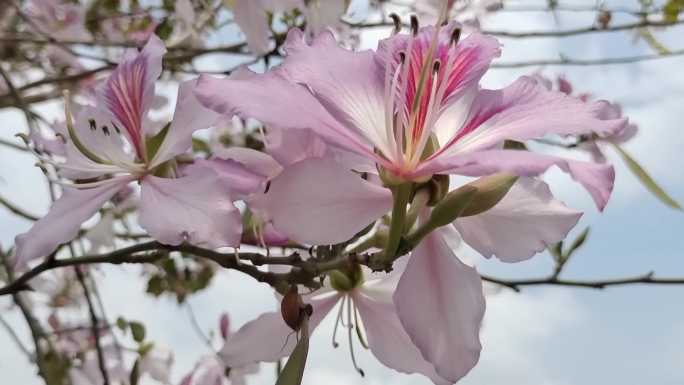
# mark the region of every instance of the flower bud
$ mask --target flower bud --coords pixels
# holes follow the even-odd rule
[[[335,290],[342,292],[348,292],[359,286],[363,281],[363,274],[361,268],[357,263],[354,266],[348,269],[333,270],[328,273],[331,285]]]
[[[480,178],[466,185],[477,188],[477,193],[471,202],[463,211],[460,216],[464,217],[476,215],[484,212],[494,207],[497,203],[501,201],[518,179],[518,176],[507,173],[499,173]]]

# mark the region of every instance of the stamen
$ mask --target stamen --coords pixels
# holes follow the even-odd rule
[[[400,64],[404,64],[404,63],[406,59],[406,53],[402,51],[400,52],[399,53]]]
[[[365,377],[365,372],[359,367],[357,362],[355,356],[353,345],[352,331],[353,327],[352,320],[351,321],[352,313],[352,301],[350,297],[347,303],[348,307],[348,312],[347,312],[349,328],[348,326],[348,339],[351,359],[354,367],[359,373],[361,377]]]
[[[95,119],[90,118],[89,120],[88,118],[89,127],[91,131],[95,131],[97,128],[96,122]]]
[[[440,70],[441,62],[438,58],[433,64],[433,76],[436,76]]]
[[[114,128],[114,129],[117,134],[121,134],[121,132],[120,128],[116,125],[114,121],[110,121],[110,122]]]
[[[354,318],[356,326],[355,328],[358,339],[362,346],[368,351],[369,347],[363,335],[362,330],[362,326],[359,320],[358,312],[358,308],[354,306]]]
[[[340,308],[339,308],[335,323],[334,328],[332,339],[332,342],[333,348],[338,348],[339,344],[336,340],[336,338],[338,327],[342,319],[343,311],[346,298],[344,295],[340,303]]]
[[[110,136],[110,132],[108,126],[104,125],[103,127],[102,125],[102,130],[105,136]]]
[[[396,35],[400,32],[402,28],[401,21],[400,17],[395,13],[391,13],[389,16],[392,20],[394,25],[394,29],[392,33],[392,35]]]
[[[457,45],[460,39],[461,34],[461,30],[460,28],[456,28],[452,31],[450,43],[453,46]]]
[[[418,19],[416,15],[411,15],[411,20],[410,18],[411,26],[411,31],[413,35],[414,36],[416,36],[418,34],[419,30],[419,24]]]

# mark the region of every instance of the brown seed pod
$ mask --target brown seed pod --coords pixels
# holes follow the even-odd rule
[[[302,300],[301,296],[298,292],[296,285],[293,285],[284,296],[281,303],[281,313],[284,321],[292,330],[297,331],[300,329],[304,315],[307,316],[305,313],[305,309],[310,308],[310,305],[305,305]]]

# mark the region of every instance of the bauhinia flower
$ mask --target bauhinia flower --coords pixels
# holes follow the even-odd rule
[[[324,288],[312,294],[304,295],[304,301],[312,306],[313,310],[309,323],[310,335],[325,317],[337,307],[335,314],[336,320],[332,340],[333,346],[338,347],[337,336],[339,328],[345,327],[353,366],[363,374],[355,358],[353,342],[356,338],[362,346],[369,349],[381,363],[402,373],[420,373],[429,377],[437,384],[445,384],[449,382],[436,373],[434,367],[423,359],[420,352],[413,344],[399,321],[392,298],[398,278],[403,270],[399,267],[405,261],[399,261],[393,273],[380,278],[371,275],[367,269],[363,270],[359,267],[345,271],[335,271],[326,279]],[[264,361],[269,362],[276,361],[290,354],[296,345],[296,337],[292,329],[286,324],[280,311],[265,313],[244,325],[227,339],[219,354],[226,365],[239,367],[252,362]]]
[[[458,230],[462,238],[486,257],[495,256],[505,262],[519,262],[563,239],[581,216],[553,198],[546,184],[534,178],[554,165],[569,174],[587,189],[600,209],[604,207],[612,189],[614,174],[611,166],[504,148],[505,140],[524,141],[550,134],[571,135],[592,134],[607,135],[622,131],[627,120],[602,115],[607,102],[586,103],[561,93],[549,91],[534,78],[523,77],[502,90],[481,89],[479,82],[493,58],[499,55],[499,42],[476,31],[461,41],[457,24],[419,29],[414,21],[411,35],[398,34],[381,42],[378,51],[351,52],[340,48],[331,34],[325,32],[308,45],[302,32],[290,31],[285,47],[287,55],[282,65],[264,74],[243,74],[220,80],[202,76],[196,89],[200,102],[220,113],[258,119],[267,126],[286,130],[311,128],[332,147],[356,156],[304,160],[290,165],[271,181],[265,204],[275,227],[297,242],[308,244],[335,244],[345,241],[388,212],[398,200],[392,195],[406,186],[418,186],[436,179],[448,183],[448,174],[476,177],[498,173],[520,176],[506,196],[488,211],[471,213],[453,221],[445,230]],[[484,307],[478,273],[458,260],[439,234],[432,232],[413,250],[406,270],[393,297],[399,319],[414,345],[442,378],[453,383],[465,375],[477,361],[480,349],[478,333]],[[382,184],[364,180],[366,173],[379,173]]]
[[[456,23],[440,28],[428,27],[409,35],[398,34],[381,42],[378,51],[351,52],[338,47],[331,33],[322,33],[310,46],[300,30],[291,30],[284,48],[288,54],[282,65],[265,74],[253,74],[218,80],[207,76],[201,77],[197,89],[198,98],[205,106],[224,114],[256,118],[266,125],[284,128],[310,128],[331,144],[363,156],[397,183],[426,180],[436,174],[485,175],[503,171],[525,176],[538,175],[554,165],[568,173],[588,190],[599,208],[604,207],[611,192],[614,174],[612,167],[522,151],[501,149],[505,140],[523,141],[551,134],[610,134],[623,130],[627,119],[604,119],[602,112],[607,102],[586,103],[558,92],[550,92],[533,78],[523,77],[502,90],[480,89],[479,82],[493,58],[499,55],[499,44],[495,39],[475,32],[461,41]]]
[[[199,169],[181,175],[175,165],[175,157],[186,152],[190,147],[194,130],[209,127],[218,116],[199,105],[192,92],[193,81],[181,83],[173,120],[161,128],[146,118],[154,97],[155,81],[162,71],[161,62],[165,49],[161,41],[154,35],[141,52],[129,52],[105,82],[98,96],[98,106],[83,106],[73,118],[67,111],[68,136],[66,146],[66,160],[62,162],[43,159],[54,164],[61,177],[69,179],[74,183],[63,182],[63,193],[45,217],[36,222],[30,230],[16,237],[16,262],[20,264],[52,253],[61,243],[68,242],[76,236],[82,223],[91,217],[108,201],[132,182],[140,184],[139,222],[155,239],[163,243],[176,245],[186,241],[211,247],[238,246],[241,233],[241,218],[231,199],[231,192],[210,169]]]

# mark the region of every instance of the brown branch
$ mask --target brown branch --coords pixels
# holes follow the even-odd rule
[[[99,321],[90,295],[90,291],[85,281],[84,276],[78,265],[73,267],[80,285],[84,293],[88,308],[91,324],[91,331],[95,344],[99,367],[103,380],[103,385],[109,385],[110,383],[109,377],[101,343],[99,329]]]
[[[561,286],[576,287],[596,289],[602,289],[613,286],[618,286],[634,284],[667,285],[684,285],[684,278],[655,278],[653,271],[649,273],[632,277],[600,280],[572,280],[556,278],[552,276],[546,278],[532,279],[504,279],[483,275],[481,276],[484,281],[497,284],[511,289],[517,292],[521,291],[522,287],[531,286],[540,286],[544,285]]]
[[[501,37],[512,38],[535,38],[558,37],[564,37],[575,36],[593,33],[600,33],[624,31],[652,27],[669,27],[684,24],[684,19],[673,22],[658,20],[656,21],[644,20],[636,22],[612,25],[604,28],[598,25],[594,25],[586,27],[562,30],[515,31],[493,30],[481,30],[483,34]],[[353,23],[346,23],[349,25],[356,28],[394,27],[393,23],[386,21],[380,21],[382,22],[364,23],[359,24]]]

